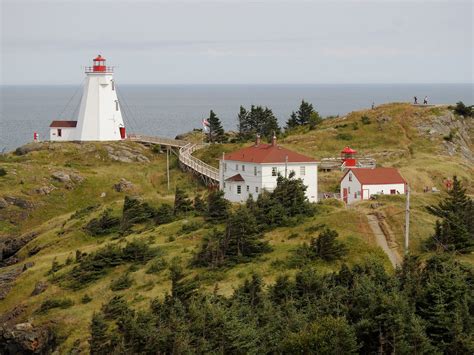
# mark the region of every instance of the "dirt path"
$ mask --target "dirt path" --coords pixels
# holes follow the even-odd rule
[[[379,245],[387,255],[394,268],[401,265],[402,259],[398,253],[394,248],[390,248],[388,240],[392,239],[391,236],[386,236],[383,229],[381,228],[380,223],[381,222],[377,216],[372,214],[367,214],[368,221],[371,228],[375,236],[378,247]]]

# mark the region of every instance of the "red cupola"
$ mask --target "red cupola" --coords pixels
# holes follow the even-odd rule
[[[93,59],[93,71],[96,72],[104,72],[106,71],[106,67],[105,62],[107,60],[100,55],[97,56],[97,57]]]
[[[356,158],[355,156],[357,152],[356,150],[349,148],[351,147],[346,146],[341,152],[341,159],[344,164],[345,167],[355,167],[356,165]]]

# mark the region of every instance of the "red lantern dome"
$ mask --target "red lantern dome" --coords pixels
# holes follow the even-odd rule
[[[105,62],[107,60],[100,55],[97,56],[97,57],[93,59],[93,71],[96,72],[104,72],[106,71],[106,67]]]
[[[355,167],[356,165],[356,160],[355,156],[357,153],[357,151],[347,146],[341,151],[341,159],[345,166],[346,167]]]

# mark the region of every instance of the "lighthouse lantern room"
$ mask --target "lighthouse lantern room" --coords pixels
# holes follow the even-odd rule
[[[341,160],[344,165],[344,167],[348,168],[352,167],[356,167],[356,155],[357,151],[347,146],[341,151]]]
[[[113,67],[106,66],[106,59],[99,55],[93,59],[93,66],[85,68],[86,79],[81,100],[77,121],[53,121],[50,126],[50,140],[100,141],[112,141],[124,139],[126,138],[125,128],[119,102],[117,96],[115,84],[113,76]],[[63,134],[67,132],[66,136]]]

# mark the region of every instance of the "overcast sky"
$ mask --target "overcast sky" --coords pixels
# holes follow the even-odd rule
[[[0,0],[2,16],[1,59],[1,84],[79,84],[84,76],[81,66],[90,65],[91,59],[100,52],[107,60],[107,64],[115,66],[116,78],[119,83],[153,84],[314,83],[448,83],[473,82],[473,1],[467,1],[331,1],[221,1],[217,2],[195,1],[62,1]]]

